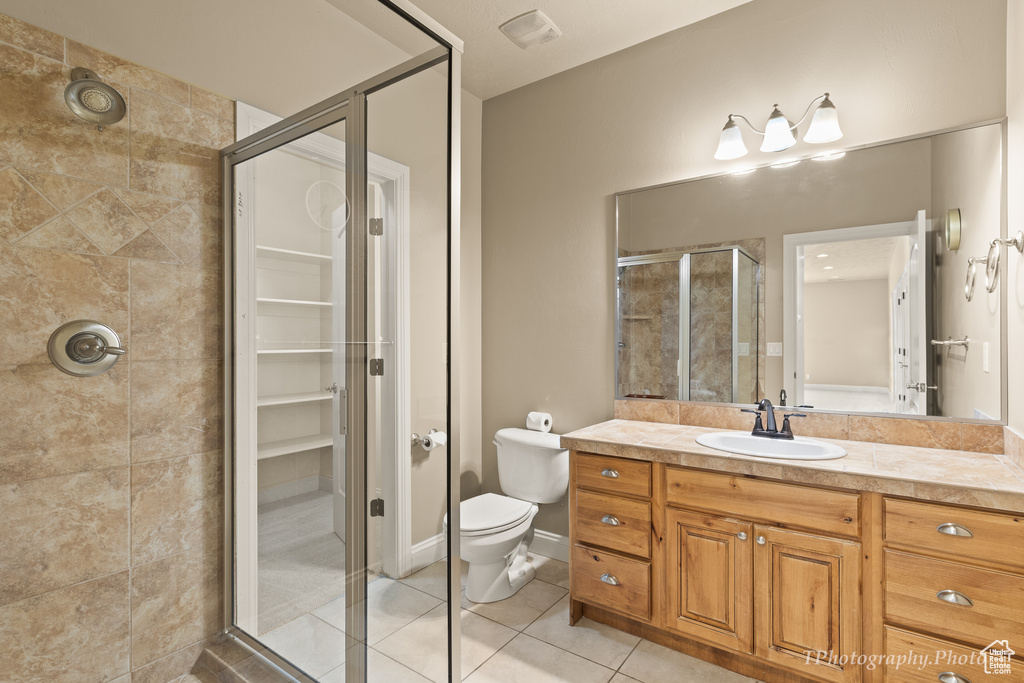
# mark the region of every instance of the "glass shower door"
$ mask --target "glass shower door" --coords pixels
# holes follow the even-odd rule
[[[416,672],[440,683],[458,668],[458,563],[446,562],[459,551],[444,522],[446,514],[459,524],[452,510],[452,459],[445,444],[450,422],[448,351],[451,288],[448,269],[450,173],[447,50],[438,49],[397,70],[284,121],[268,118],[251,129],[258,132],[225,151],[225,179],[231,186],[230,291],[232,452],[232,637],[299,680],[364,681],[369,673],[385,677]],[[413,433],[431,433],[436,448],[425,449]],[[270,115],[240,106],[253,120]],[[416,121],[407,120],[411,102],[417,105]]]

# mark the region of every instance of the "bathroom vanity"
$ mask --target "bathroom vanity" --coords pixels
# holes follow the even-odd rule
[[[570,449],[571,624],[585,616],[763,681],[878,681],[966,683],[987,679],[980,651],[998,640],[1024,646],[1024,483],[995,455],[844,441],[845,459],[810,462],[768,460],[728,454],[701,446],[694,438],[713,430],[682,425],[613,420],[562,436],[562,446]],[[1024,674],[1023,646],[1011,662],[1018,681]]]

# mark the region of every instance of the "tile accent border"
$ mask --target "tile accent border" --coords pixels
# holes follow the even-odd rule
[[[1008,427],[993,425],[941,420],[921,420],[897,417],[883,417],[812,411],[804,411],[808,416],[794,423],[794,431],[805,436],[907,446],[956,450],[992,454],[1011,454],[1010,441],[1014,439],[1017,465],[1024,463],[1024,438]],[[617,399],[614,403],[614,419],[743,430],[749,429],[752,420],[732,405],[638,399]]]

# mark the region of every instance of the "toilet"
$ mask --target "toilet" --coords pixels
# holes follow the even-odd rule
[[[536,570],[527,558],[528,548],[534,537],[533,520],[539,509],[537,504],[558,502],[566,492],[569,475],[569,452],[560,447],[560,435],[516,428],[504,428],[495,433],[500,487],[506,495],[486,493],[460,503],[460,519],[461,557],[469,563],[465,597],[476,603],[494,602],[508,598],[534,578]],[[446,515],[443,528],[448,528]]]

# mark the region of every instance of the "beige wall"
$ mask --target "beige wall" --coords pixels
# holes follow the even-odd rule
[[[1007,109],[1008,124],[1007,185],[1007,222],[1011,236],[1024,224],[1024,169],[1024,3],[1014,1],[1008,3],[1007,40]],[[1010,251],[1006,266],[1008,285],[1008,349],[1012,350],[1024,348],[1024,259],[1020,254]],[[1010,427],[1024,434],[1024,357],[1020,353],[1010,353],[1008,365],[1009,387],[1008,406]]]
[[[856,281],[826,282],[804,284],[804,356],[805,380],[806,384],[875,387],[888,388],[890,383],[889,292],[887,280],[860,280]]]
[[[222,628],[222,545],[223,533],[222,294],[219,150],[233,141],[233,102],[101,52],[0,16],[0,179],[0,281],[4,367],[0,369],[0,502],[0,671],[4,680],[68,682],[115,679],[132,671],[133,680],[167,681],[188,673],[204,641]],[[86,379],[64,375],[48,362],[45,350],[49,334],[63,322],[84,318],[107,322],[120,334],[128,352],[110,372]],[[72,66],[89,66],[129,99],[130,117],[101,131],[72,115],[62,97]]]
[[[935,318],[933,338],[941,340],[969,336],[971,347],[937,347],[935,378],[938,415],[976,417],[976,411],[995,419],[1001,419],[1001,332],[1002,296],[999,289],[989,295],[984,286],[984,267],[979,268],[973,300],[969,303],[963,294],[968,257],[981,257],[988,253],[990,241],[1000,235],[1002,183],[1002,130],[994,125],[933,138],[932,149],[932,205],[929,213],[937,230],[933,240],[936,268],[933,289]],[[947,251],[944,235],[944,217],[947,209],[960,208],[962,224],[961,244],[958,251]],[[1007,253],[1004,248],[1000,270],[1004,273],[1015,265],[1016,252]],[[983,356],[986,343],[989,347],[988,371],[984,369]]]
[[[709,174],[768,160],[757,152],[738,162],[722,163],[712,159],[721,126],[731,111],[761,119],[776,101],[794,116],[814,97],[828,89],[841,114],[847,147],[1002,117],[1006,111],[1005,2],[942,0],[868,1],[757,0],[715,17],[487,101],[484,106],[483,267],[484,489],[499,490],[490,435],[500,427],[520,424],[527,411],[537,409],[553,413],[555,431],[564,432],[611,417],[613,388],[613,194],[624,190]],[[540,529],[567,534],[566,512],[563,504],[544,506],[537,523]],[[1023,293],[1014,311],[1024,320]],[[770,340],[782,337],[769,328]]]

